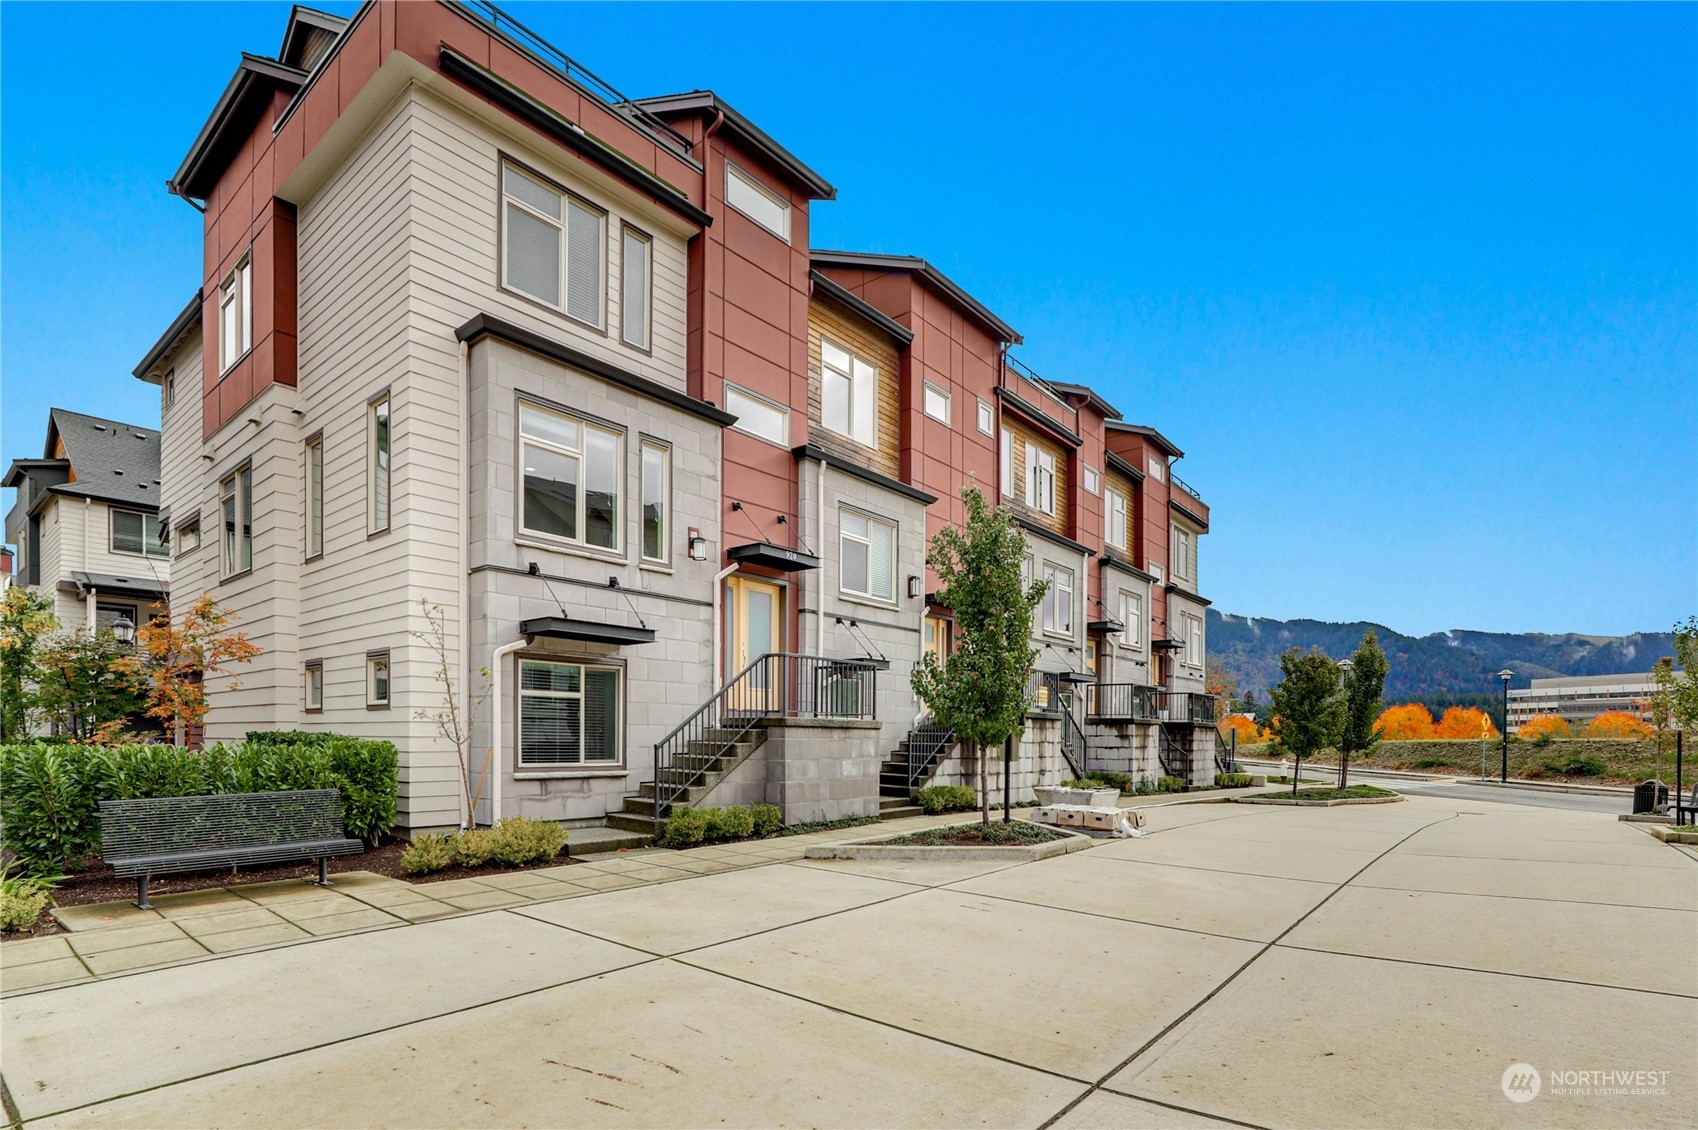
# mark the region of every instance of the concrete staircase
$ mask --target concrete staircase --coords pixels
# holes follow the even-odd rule
[[[892,819],[921,814],[920,808],[912,803],[913,795],[908,783],[908,770],[910,751],[916,733],[910,733],[881,765],[879,774],[880,820]],[[954,742],[950,742],[933,756],[923,772],[916,787],[923,787],[935,770],[937,762]]]
[[[659,771],[668,784],[679,784],[686,780],[695,781],[676,798],[678,803],[695,804],[703,800],[720,781],[766,741],[765,728],[755,727],[744,732],[707,730],[701,739],[690,742],[673,767]],[[638,794],[625,796],[622,811],[608,814],[606,821],[608,828],[635,833],[652,838],[658,834],[671,807],[670,803],[657,806],[655,782],[641,784]]]

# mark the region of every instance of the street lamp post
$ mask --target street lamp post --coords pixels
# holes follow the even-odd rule
[[[1498,673],[1502,686],[1503,723],[1502,740],[1502,757],[1500,782],[1507,784],[1507,765],[1509,746],[1508,707],[1508,692],[1510,682],[1515,673],[1507,668]]]
[[[1341,683],[1347,697],[1347,704],[1346,709],[1348,709],[1349,682],[1354,663],[1349,659],[1339,660],[1337,665],[1341,673]],[[1339,788],[1343,790],[1347,782],[1347,753],[1341,748],[1339,752],[1340,758]]]
[[[127,647],[134,643],[136,626],[128,617],[121,614],[110,626],[114,636],[119,643]]]

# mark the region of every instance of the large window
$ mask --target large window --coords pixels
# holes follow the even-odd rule
[[[368,534],[387,530],[390,525],[391,491],[392,417],[389,397],[386,393],[368,403]]]
[[[518,765],[519,770],[615,764],[620,760],[620,671],[616,668],[527,659],[520,663]]]
[[[1184,645],[1183,660],[1186,666],[1199,669],[1204,666],[1203,621],[1195,616],[1187,614],[1182,617],[1184,628]]]
[[[1105,489],[1105,543],[1111,548],[1124,551],[1128,548],[1130,521],[1130,498],[1122,491],[1112,486]]]
[[[748,434],[782,446],[788,446],[788,410],[764,398],[728,383],[724,393],[725,409],[737,417],[733,427]]]
[[[227,577],[247,571],[252,565],[252,465],[247,465],[225,477],[220,484],[220,506],[224,532],[222,542],[222,574]]]
[[[895,601],[896,549],[896,526],[847,509],[839,509],[840,546],[840,590],[847,594],[885,601]]]
[[[790,205],[745,171],[727,161],[726,200],[731,207],[767,229],[779,238],[788,242],[790,238]]]
[[[1045,562],[1044,577],[1046,584],[1042,607],[1042,628],[1047,633],[1072,636],[1073,631],[1073,610],[1074,576],[1070,570]]]
[[[825,428],[869,446],[876,445],[878,384],[878,370],[873,364],[849,352],[828,339],[822,339],[822,417]]]
[[[562,310],[569,316],[598,328],[603,326],[604,301],[605,213],[547,182],[512,165],[503,164],[503,284],[510,289]]]
[[[650,301],[652,241],[647,235],[628,226],[623,232],[621,266],[621,337],[625,343],[639,349],[648,349],[650,341]]]
[[[1194,581],[1194,536],[1192,532],[1177,524],[1171,526],[1172,538],[1170,567],[1175,579]]]
[[[113,509],[111,515],[110,546],[114,553],[142,555],[153,557],[169,557],[170,551],[165,541],[164,530],[157,515],[133,511]]]
[[[1028,442],[1025,446],[1026,466],[1026,504],[1046,514],[1054,515],[1056,510],[1055,456],[1051,453]]]
[[[577,418],[522,402],[519,409],[523,484],[523,530],[601,549],[617,550],[621,547],[620,518],[622,511],[622,438],[618,433]]]
[[[115,623],[121,618],[127,620],[133,627],[138,626],[137,609],[134,604],[123,604],[99,600],[96,606],[96,630],[103,632],[111,632]]]
[[[220,372],[227,370],[246,354],[252,344],[251,273],[251,253],[244,256],[220,284],[218,297],[219,311],[219,342]]]
[[[642,497],[641,534],[641,554],[646,561],[665,562],[670,559],[670,450],[663,445],[646,441],[642,445],[641,486]]]
[[[308,439],[305,444],[304,476],[305,498],[305,555],[308,561],[323,554],[324,505],[323,494],[323,441],[321,435]]]
[[[1123,591],[1120,595],[1120,619],[1123,625],[1120,641],[1125,646],[1136,649],[1141,648],[1143,635],[1143,602],[1140,595]]]

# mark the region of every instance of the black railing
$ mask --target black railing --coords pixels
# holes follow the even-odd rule
[[[1238,773],[1236,758],[1237,730],[1232,731],[1229,739],[1221,735],[1217,729],[1215,737],[1215,761],[1218,773]]]
[[[1060,713],[1061,727],[1061,753],[1068,764],[1075,779],[1084,779],[1088,773],[1088,747],[1084,734],[1070,710],[1063,709]]]
[[[1186,784],[1190,784],[1190,751],[1175,740],[1164,725],[1159,731],[1158,757],[1165,775],[1182,779]]]
[[[1054,672],[1033,671],[1029,677],[1028,694],[1031,701],[1027,713],[1051,716],[1064,712],[1064,700],[1062,696],[1062,687],[1059,674]]]
[[[1176,475],[1172,473],[1170,467],[1169,474],[1169,478],[1172,484],[1180,488],[1200,502],[1202,502],[1201,494],[1192,486]]]
[[[1129,683],[1094,684],[1087,687],[1087,717],[1109,720],[1126,720],[1151,722],[1159,720],[1158,703],[1159,687]]]
[[[957,740],[953,729],[938,724],[928,715],[922,722],[916,725],[906,738],[908,790],[912,793],[941,757]]]
[[[825,718],[870,719],[876,717],[876,667],[864,661],[789,653],[768,653],[754,660],[655,746],[654,813],[659,818],[691,787],[701,781],[736,744],[767,718]]]
[[[1158,690],[1158,707],[1160,719],[1167,722],[1183,722],[1195,724],[1214,724],[1217,720],[1217,707],[1218,696],[1199,693]]]

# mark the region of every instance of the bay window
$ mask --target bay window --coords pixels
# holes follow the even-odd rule
[[[621,547],[620,522],[624,478],[622,472],[622,435],[577,418],[522,402],[519,411],[523,498],[521,528],[528,532],[600,549],[617,550]]]

